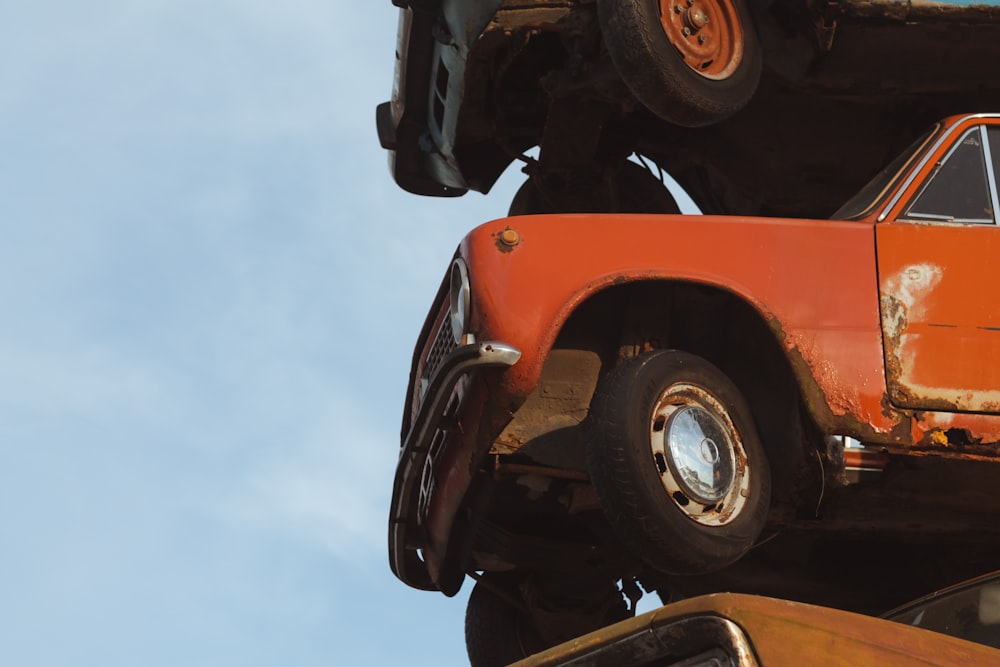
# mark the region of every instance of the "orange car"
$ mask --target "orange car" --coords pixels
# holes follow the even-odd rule
[[[843,550],[847,558],[892,558],[892,568],[879,568],[845,605],[868,608],[912,597],[915,578],[899,573],[943,571],[959,560],[979,569],[1000,544],[996,474],[1000,421],[1000,232],[997,228],[1000,115],[954,116],[934,126],[828,221],[711,216],[596,214],[529,216],[497,220],[476,228],[463,239],[419,337],[412,366],[389,523],[389,549],[392,571],[409,586],[455,594],[467,573],[483,572],[490,591],[523,601],[534,627],[578,617],[574,631],[593,629],[623,616],[622,594],[637,596],[636,579],[648,590],[718,591],[754,545],[760,572],[738,577],[753,592],[783,593],[781,586],[829,585],[811,601],[827,602],[845,592],[821,557],[848,543],[868,546]],[[847,486],[848,468],[876,473],[876,479]],[[911,549],[890,554],[870,547],[879,539]],[[770,550],[788,563],[777,569],[759,557]],[[837,544],[819,544],[816,535],[826,535]],[[845,437],[862,446],[843,449]]]

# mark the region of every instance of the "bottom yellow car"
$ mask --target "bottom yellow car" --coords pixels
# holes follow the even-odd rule
[[[559,645],[516,663],[517,667],[626,667],[781,667],[809,665],[849,665],[855,667],[908,665],[949,667],[963,665],[1000,665],[1000,572],[995,572],[919,599],[879,618],[823,607],[758,596],[723,593],[686,599],[607,627]]]

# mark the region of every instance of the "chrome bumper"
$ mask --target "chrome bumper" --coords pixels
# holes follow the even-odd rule
[[[483,342],[455,348],[441,363],[427,387],[424,400],[403,443],[395,476],[389,521],[389,549],[390,565],[395,575],[405,583],[415,588],[426,590],[438,590],[415,546],[421,542],[413,533],[417,528],[416,514],[421,481],[432,439],[439,426],[451,394],[460,379],[474,369],[482,367],[509,367],[517,362],[522,354],[515,347],[499,342]]]

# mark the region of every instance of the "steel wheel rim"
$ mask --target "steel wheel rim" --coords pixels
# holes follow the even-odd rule
[[[686,516],[700,525],[717,527],[729,524],[737,518],[746,504],[749,493],[750,471],[745,448],[740,435],[728,413],[718,400],[703,388],[686,384],[676,384],[669,387],[662,393],[653,408],[650,423],[649,440],[654,468],[670,502]]]
[[[712,80],[723,80],[731,76],[741,64],[744,48],[744,31],[734,0],[659,0],[660,22],[667,38],[690,70],[702,77]]]

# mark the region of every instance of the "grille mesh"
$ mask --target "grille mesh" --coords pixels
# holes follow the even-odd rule
[[[446,356],[457,348],[451,329],[450,319],[446,316],[440,319],[435,339],[424,361],[421,377],[426,383],[430,381]]]

